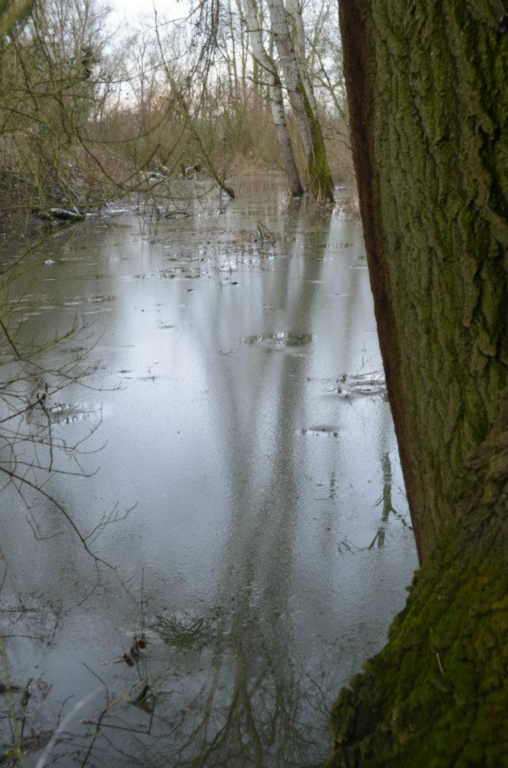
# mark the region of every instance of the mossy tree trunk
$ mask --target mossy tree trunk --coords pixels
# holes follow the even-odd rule
[[[381,347],[421,567],[403,613],[393,622],[387,646],[341,694],[334,711],[334,747],[329,766],[397,766],[430,768],[508,766],[508,426],[507,368],[508,364],[508,26],[501,0],[341,0],[340,9],[345,71],[363,223]]]

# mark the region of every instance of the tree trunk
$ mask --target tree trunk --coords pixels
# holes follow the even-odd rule
[[[305,36],[305,30],[303,20],[303,13],[300,0],[286,0],[286,8],[290,23],[290,29],[293,45],[305,91],[313,112],[317,117],[318,111],[317,104],[308,70]]]
[[[329,766],[480,767],[508,766],[508,736],[506,731],[508,643],[508,402],[506,391],[508,362],[508,88],[508,22],[499,0],[391,0],[340,0],[340,15],[355,164],[378,330],[421,567],[404,610],[391,627],[388,644],[342,692],[334,711],[334,748]]]
[[[227,7],[229,26],[231,49],[231,57],[227,56],[227,64],[229,75],[229,95],[230,103],[234,104],[238,99],[240,90],[237,66],[237,62],[238,58],[236,48],[236,32],[234,22],[234,15],[231,0],[228,0],[228,7]],[[226,45],[226,51],[228,50],[228,46]]]
[[[271,23],[271,31],[274,38],[281,65],[288,94],[288,98],[297,121],[306,157],[310,188],[316,199],[333,202],[334,185],[329,167],[321,129],[317,116],[313,111],[305,89],[291,38],[286,11],[283,0],[267,0]]]
[[[255,0],[243,0],[243,6],[245,18],[253,53],[254,61],[258,63],[261,76],[268,86],[270,106],[284,163],[285,171],[291,195],[296,198],[302,196],[304,191],[301,183],[286,119],[281,81],[274,62],[270,58],[263,44],[261,25]]]

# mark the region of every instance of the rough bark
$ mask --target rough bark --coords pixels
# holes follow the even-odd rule
[[[334,713],[334,749],[329,766],[462,766],[508,766],[506,720],[508,689],[504,681],[508,664],[508,410],[506,392],[508,361],[508,88],[508,36],[503,4],[495,0],[340,0],[341,25],[354,154],[370,274],[383,359],[419,555],[424,564],[411,591],[407,607],[391,627],[388,645],[340,695]]]
[[[300,179],[286,118],[282,87],[275,63],[270,58],[264,46],[262,35],[262,29],[257,7],[255,0],[242,0],[244,16],[248,32],[254,60],[259,64],[263,79],[267,84],[271,111],[275,126],[279,145],[283,159],[286,176],[292,197],[301,197],[304,191]]]
[[[313,111],[304,86],[290,33],[287,15],[283,0],[267,0],[271,24],[271,32],[274,38],[282,70],[290,104],[297,121],[306,157],[310,188],[315,198],[319,200],[333,202],[334,185],[329,167],[323,138],[317,114]]]

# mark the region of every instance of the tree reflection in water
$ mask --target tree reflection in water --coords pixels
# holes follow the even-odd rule
[[[158,615],[148,635],[156,646],[157,636],[170,648],[170,656],[183,674],[175,676],[171,669],[162,672],[157,652],[140,658],[133,672],[136,682],[122,692],[116,691],[114,681],[99,677],[105,693],[100,708],[84,721],[78,733],[60,733],[48,764],[65,758],[65,765],[97,766],[140,765],[149,768],[180,766],[187,768],[254,765],[260,768],[320,765],[323,759],[322,724],[328,715],[325,697],[317,681],[310,678],[296,660],[274,653],[273,637],[266,635],[266,623],[252,590],[245,590],[239,604],[227,615],[217,611],[198,619],[185,616]],[[195,660],[196,653],[201,655],[202,668],[190,680],[185,671]]]
[[[151,725],[150,739],[131,734],[131,754],[143,754],[143,766],[183,766],[190,768],[222,766],[305,767],[321,764],[328,748],[323,733],[329,707],[319,683],[308,674],[304,660],[295,657],[290,602],[297,515],[301,513],[299,498],[300,467],[298,455],[293,448],[304,389],[294,385],[301,375],[303,358],[285,354],[270,370],[278,375],[271,430],[264,438],[263,452],[270,456],[262,478],[246,475],[244,463],[255,464],[255,453],[261,449],[255,440],[263,413],[264,381],[269,359],[256,366],[258,403],[251,403],[247,413],[244,408],[245,392],[235,389],[242,381],[229,373],[227,365],[211,368],[209,373],[214,412],[221,435],[220,442],[228,458],[231,511],[223,549],[222,576],[219,580],[218,606],[231,605],[231,609],[214,608],[205,615],[158,615],[151,629],[171,650],[171,658],[180,672],[157,679],[147,659],[137,664],[140,678],[152,681],[154,712],[146,717]],[[311,318],[323,261],[307,258],[297,290],[290,294],[291,281],[282,269],[272,287],[274,294],[262,298],[267,304],[286,293],[288,327],[298,329]],[[100,724],[124,728],[119,713],[112,711]],[[213,322],[199,325],[203,332],[217,337],[219,333]],[[222,315],[218,309],[210,315],[219,324]],[[111,747],[119,751],[118,739],[110,738]],[[203,338],[204,351],[209,348],[209,339]]]
[[[111,443],[107,482],[93,481],[96,498],[108,497],[124,487],[143,501],[143,521],[128,521],[106,548],[136,573],[146,569],[145,598],[138,607],[105,585],[83,609],[78,604],[87,574],[71,541],[45,542],[44,556],[20,571],[13,594],[30,595],[34,608],[55,603],[60,591],[71,606],[61,622],[55,617],[51,651],[40,651],[36,641],[15,640],[9,648],[14,682],[23,684],[37,666],[54,687],[52,697],[23,712],[19,692],[0,697],[4,744],[27,737],[57,729],[74,706],[95,688],[95,698],[62,728],[43,765],[113,766],[310,768],[321,763],[327,751],[327,712],[339,687],[381,640],[390,606],[375,563],[388,553],[394,560],[384,525],[392,515],[392,467],[396,468],[393,436],[387,411],[368,398],[340,397],[329,389],[341,373],[353,374],[377,350],[364,272],[351,267],[348,248],[330,249],[344,239],[340,222],[310,212],[280,217],[280,249],[241,272],[229,289],[219,269],[188,287],[186,281],[122,281],[113,262],[110,291],[119,297],[114,313],[115,333],[104,344],[117,369],[130,376],[113,418],[104,425]],[[154,330],[143,307],[159,307],[164,305],[172,331],[139,358]],[[88,521],[88,502],[67,487],[57,490]],[[160,360],[160,375],[147,383],[131,371]],[[51,636],[21,615],[14,630],[22,634]],[[380,492],[377,456],[381,462],[383,510],[380,528],[368,552],[379,522],[373,505]],[[128,628],[146,636],[147,647],[134,650],[135,640],[119,640]],[[124,449],[126,436],[149,449],[145,458]],[[20,548],[19,530],[14,523],[5,547]],[[125,276],[138,269],[139,249],[135,243]],[[204,251],[209,261],[225,249],[220,231],[218,244]],[[168,266],[153,246],[153,267]],[[27,765],[36,766],[43,751],[27,756]],[[117,643],[132,643],[124,661]],[[370,608],[358,607],[365,596],[373,596]],[[61,427],[82,429],[80,420]],[[369,466],[356,457],[366,450]],[[186,373],[198,371],[191,387]],[[45,593],[36,593],[43,576]],[[136,578],[128,586],[138,595]]]

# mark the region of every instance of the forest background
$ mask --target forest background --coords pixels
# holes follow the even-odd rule
[[[65,217],[66,221],[137,191],[147,193],[165,209],[176,197],[174,182],[198,171],[231,195],[226,178],[233,168],[256,168],[261,176],[268,167],[285,170],[290,193],[299,197],[307,189],[320,201],[332,201],[334,183],[351,184],[353,177],[336,3],[326,0],[288,3],[288,14],[279,0],[263,4],[250,0],[201,3],[189,8],[185,18],[174,19],[174,8],[166,15],[155,10],[131,26],[118,22],[118,14],[100,0],[49,0],[26,3],[3,0],[0,93],[0,231],[4,237],[26,235]]]

